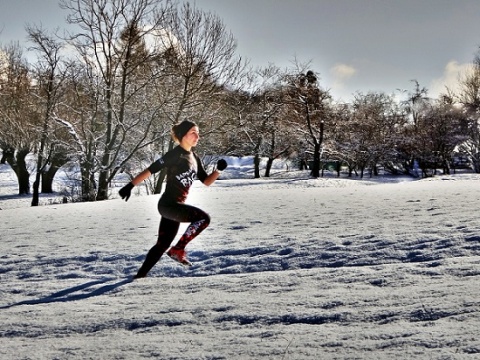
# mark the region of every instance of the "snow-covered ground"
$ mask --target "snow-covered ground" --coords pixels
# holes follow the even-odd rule
[[[0,291],[0,359],[275,359],[480,359],[480,175],[462,174],[415,181],[376,181],[329,178],[309,179],[306,174],[277,172],[272,180],[234,179],[218,181],[208,188],[196,183],[188,201],[208,211],[213,219],[210,227],[187,247],[194,267],[186,269],[163,257],[145,280],[129,281],[155,241],[159,218],[156,208],[158,195],[132,196],[127,203],[119,199],[93,203],[56,204],[32,208],[28,206],[30,199],[15,197],[16,187],[9,170],[0,165]],[[41,198],[45,202],[55,203],[55,199]]]

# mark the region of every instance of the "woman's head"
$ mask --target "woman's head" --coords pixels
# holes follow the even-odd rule
[[[172,135],[175,141],[182,145],[182,142],[189,148],[196,146],[199,139],[199,130],[197,125],[191,121],[185,120],[180,123],[173,126],[172,131]]]
[[[176,141],[180,143],[183,137],[187,134],[189,130],[197,125],[193,122],[186,120],[185,120],[180,123],[177,124],[172,127],[172,135],[175,141]]]

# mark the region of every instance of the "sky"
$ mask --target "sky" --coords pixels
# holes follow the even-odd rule
[[[319,74],[321,87],[329,90],[335,99],[349,101],[356,92],[382,91],[389,94],[398,93],[398,89],[413,91],[415,80],[428,89],[430,96],[435,97],[445,90],[445,85],[453,89],[459,76],[472,61],[480,46],[480,1],[475,0],[244,0],[191,0],[199,9],[217,14],[238,42],[238,55],[248,59],[253,67],[265,67],[272,63],[282,68],[292,67],[295,59],[302,63],[311,63],[311,68]],[[57,0],[0,0],[0,44],[7,44],[10,40],[25,42],[25,23],[42,24],[45,28],[65,27],[65,11],[59,8]]]

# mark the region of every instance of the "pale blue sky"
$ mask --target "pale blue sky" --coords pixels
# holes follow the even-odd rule
[[[289,66],[295,56],[302,62],[312,61],[312,68],[320,74],[321,85],[330,90],[335,99],[350,99],[353,92],[382,91],[392,93],[398,88],[413,90],[411,80],[415,79],[429,89],[432,96],[437,96],[446,83],[452,83],[461,69],[472,60],[480,45],[480,0],[243,0],[192,0],[200,9],[216,13],[237,39],[239,55],[249,59],[253,66],[267,66],[270,62],[282,67]],[[13,40],[25,43],[25,22],[40,24],[47,28],[64,27],[66,13],[58,7],[58,0],[0,0],[0,43],[4,45]]]

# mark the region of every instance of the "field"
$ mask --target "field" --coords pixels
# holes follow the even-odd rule
[[[0,326],[0,358],[6,359],[244,359],[478,359],[480,355],[480,202],[480,177],[470,173],[413,181],[379,181],[279,176],[269,180],[230,179],[218,181],[209,188],[195,184],[188,202],[208,211],[212,218],[211,226],[187,247],[193,267],[186,269],[163,257],[146,279],[131,281],[148,250],[155,242],[159,218],[156,208],[158,195],[134,196],[126,203],[119,198],[95,203],[55,204],[31,208],[27,199],[6,195],[7,171],[2,167],[4,189],[0,196]]]

